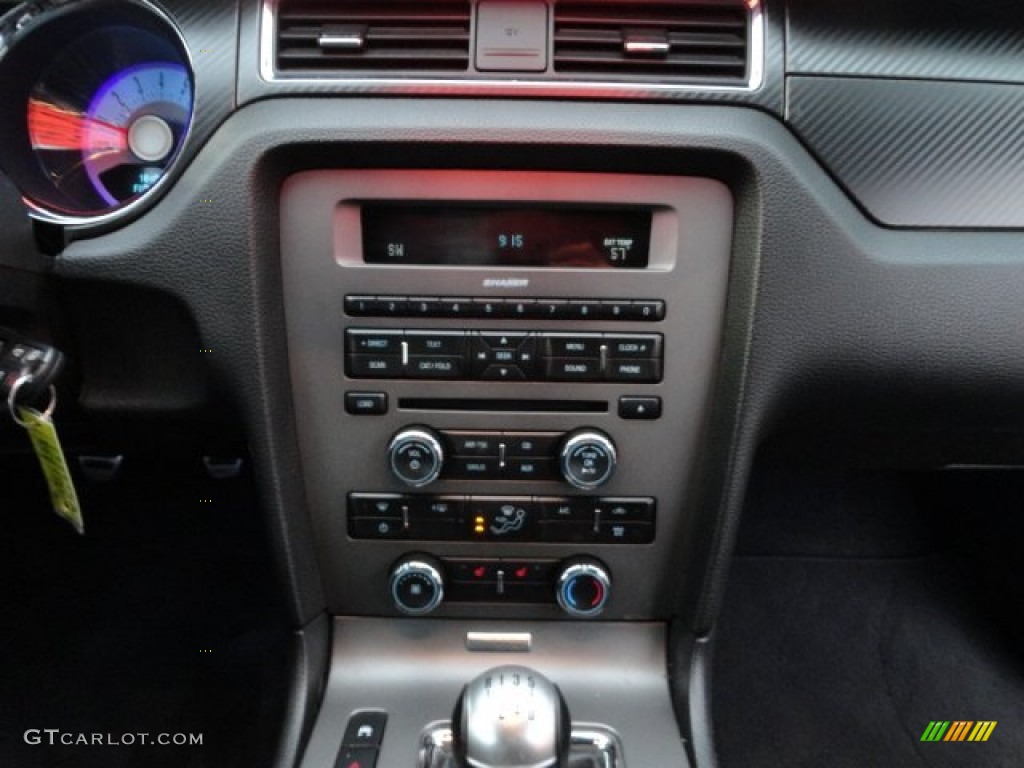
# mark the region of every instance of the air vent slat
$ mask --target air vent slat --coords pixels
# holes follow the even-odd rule
[[[747,74],[749,16],[744,5],[737,0],[734,6],[671,2],[633,3],[628,0],[596,3],[591,0],[558,0],[554,10],[554,70],[561,75],[581,75],[631,79],[645,76],[668,82],[718,83],[732,85],[744,83]]]
[[[631,26],[674,27],[713,28],[727,28],[741,31],[746,28],[745,15],[709,17],[688,14],[674,17],[668,16],[650,16],[631,14],[607,14],[603,15],[566,13],[561,15],[556,8],[556,22],[563,24],[580,25],[598,25],[619,24]]]
[[[712,69],[734,69],[744,67],[745,63],[742,59],[730,58],[718,56],[690,56],[672,55],[662,58],[631,58],[608,52],[593,52],[593,53],[576,55],[568,59],[569,62],[583,66],[591,66],[618,65],[626,69],[647,69],[654,67],[661,69],[667,69],[678,66]]]
[[[470,50],[470,3],[466,0],[413,3],[388,0],[342,0],[330,3],[295,0],[283,3],[278,14],[276,68],[282,72],[315,75],[344,76],[346,72],[358,72],[361,77],[378,72],[386,74],[399,70],[406,74],[448,73],[468,70]],[[335,41],[334,34],[339,30],[343,32],[340,46]]]

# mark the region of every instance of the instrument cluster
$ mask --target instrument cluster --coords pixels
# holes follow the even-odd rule
[[[9,106],[0,118],[0,166],[15,180],[35,218],[63,224],[88,223],[115,216],[154,192],[172,168],[188,138],[193,116],[194,81],[187,48],[171,22],[151,5],[129,0],[101,0],[81,3],[33,3],[17,7],[0,21],[0,35],[9,43],[0,53],[0,99]]]

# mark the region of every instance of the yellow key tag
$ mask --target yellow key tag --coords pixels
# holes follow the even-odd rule
[[[54,511],[72,525],[80,535],[84,533],[84,525],[78,498],[60,442],[53,421],[49,415],[27,407],[19,407],[18,411],[22,424],[27,431],[47,483]]]

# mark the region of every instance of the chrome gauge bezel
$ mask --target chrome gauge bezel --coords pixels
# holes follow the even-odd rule
[[[20,47],[46,43],[48,35],[56,36],[66,50],[84,37],[106,29],[133,27],[160,38],[179,55],[175,63],[184,67],[191,85],[191,106],[179,140],[160,177],[146,191],[106,210],[78,213],[47,202],[42,194],[32,191],[45,189],[46,181],[43,172],[32,173],[30,160],[39,163],[27,138],[9,151],[24,153],[17,168],[8,174],[18,188],[30,216],[35,220],[75,231],[108,227],[138,214],[159,199],[178,175],[181,159],[188,154],[196,120],[197,88],[193,58],[182,32],[164,11],[147,0],[86,0],[70,3],[65,0],[46,0],[17,6],[0,20],[0,33],[7,42],[0,49],[0,72],[5,64],[16,67]],[[29,95],[46,73],[45,67],[37,66],[20,75],[18,89]],[[7,118],[27,122],[27,99]],[[4,127],[3,135],[24,133],[25,127]],[[73,35],[68,35],[67,28],[72,21],[77,29]],[[54,31],[59,26],[63,27],[59,34]],[[117,74],[112,69],[106,76]]]

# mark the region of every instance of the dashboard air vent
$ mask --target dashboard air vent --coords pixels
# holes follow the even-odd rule
[[[467,71],[469,62],[471,9],[468,0],[432,0],[428,2],[385,0],[342,0],[335,2],[308,0],[285,0],[278,5],[276,63],[278,71],[296,75],[307,73],[318,76],[353,73],[361,75],[424,74]]]
[[[559,0],[554,7],[554,68],[557,73],[627,79],[635,77],[649,81],[653,78],[667,82],[721,85],[737,85],[746,82],[748,67],[749,12],[744,2],[715,3],[657,2],[632,3],[625,0],[602,2],[598,0]]]

